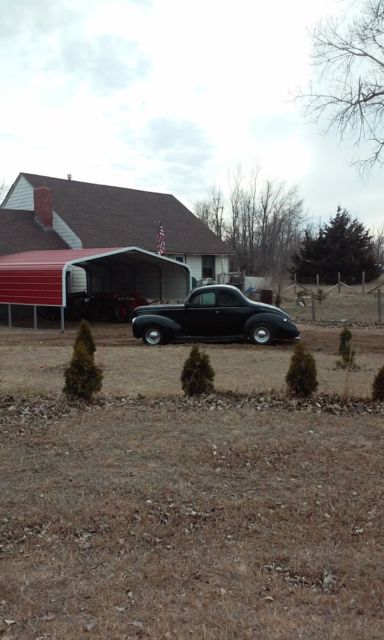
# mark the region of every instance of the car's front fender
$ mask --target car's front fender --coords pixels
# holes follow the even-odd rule
[[[132,321],[132,332],[135,338],[141,338],[146,329],[151,326],[156,326],[162,328],[165,333],[169,337],[182,333],[182,327],[176,322],[168,317],[151,314],[146,314],[140,316],[134,317]]]

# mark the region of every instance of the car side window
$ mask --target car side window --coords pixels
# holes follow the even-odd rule
[[[238,302],[230,293],[226,292],[219,292],[218,297],[218,302],[219,306],[239,306]]]
[[[189,302],[189,306],[197,307],[201,307],[214,306],[216,303],[216,296],[214,292],[205,292],[203,293],[197,294],[191,298]]]

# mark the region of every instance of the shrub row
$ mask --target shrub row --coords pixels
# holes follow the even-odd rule
[[[72,358],[64,373],[65,383],[63,391],[67,396],[89,401],[94,394],[102,389],[102,370],[94,363],[94,356],[96,349],[89,323],[82,319],[75,343]],[[303,342],[298,342],[295,347],[286,377],[287,389],[288,393],[291,397],[304,398],[310,397],[316,390],[318,386],[316,363],[312,354],[306,350]],[[186,396],[206,395],[214,392],[214,381],[215,373],[211,365],[208,354],[195,345],[191,350],[189,355],[184,364],[181,375],[182,390]],[[351,345],[352,334],[348,328],[344,328],[340,335],[339,354],[342,358],[337,362],[337,366],[348,369],[356,368],[355,360],[355,353]],[[384,401],[384,365],[376,375],[373,383],[372,392],[373,400]]]

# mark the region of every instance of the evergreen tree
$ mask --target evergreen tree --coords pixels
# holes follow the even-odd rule
[[[65,383],[63,392],[70,397],[83,399],[89,401],[94,393],[100,391],[102,387],[102,371],[94,362],[94,354],[96,349],[89,323],[82,319],[76,338],[72,358],[64,373]]]
[[[96,349],[95,343],[92,334],[90,325],[86,319],[82,319],[80,324],[75,343],[75,346],[80,342],[84,344],[88,352],[92,355],[95,353]]]
[[[384,401],[384,365],[378,372],[376,376],[375,377],[372,390],[373,392],[373,399],[377,401]]]
[[[195,344],[192,348],[189,355],[184,364],[181,376],[182,388],[185,394],[189,396],[206,394],[211,393],[214,389],[213,383],[214,377],[214,371],[210,363],[210,358],[204,351],[200,352],[199,348]]]
[[[365,271],[365,278],[367,282],[379,276],[379,269],[375,262],[372,238],[369,233],[357,219],[352,219],[349,213],[339,206],[336,214],[326,226],[320,227],[317,235],[306,231],[300,250],[293,256],[291,272],[296,272],[299,279],[304,282],[313,281],[318,272],[322,282],[332,284],[336,282],[338,272],[340,272],[343,281],[349,284],[360,282],[362,272]]]
[[[338,352],[341,357],[341,360],[337,362],[337,366],[344,368],[356,368],[355,361],[354,363],[355,352],[352,348],[352,334],[350,330],[345,326],[340,335],[340,339]]]
[[[295,347],[294,352],[291,358],[290,366],[286,378],[289,395],[296,397],[307,397],[311,396],[318,386],[316,365],[315,360],[312,354],[306,351],[302,342],[298,342]]]

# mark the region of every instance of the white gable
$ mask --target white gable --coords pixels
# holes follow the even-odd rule
[[[20,176],[15,185],[14,189],[6,198],[2,205],[2,208],[23,210],[32,211],[34,210],[34,190],[32,186],[24,176]]]
[[[6,198],[1,208],[32,211],[34,210],[34,188],[24,176],[20,176],[15,185],[13,190]],[[66,244],[69,248],[74,249],[82,248],[82,243],[80,239],[55,211],[53,211],[53,229]]]

